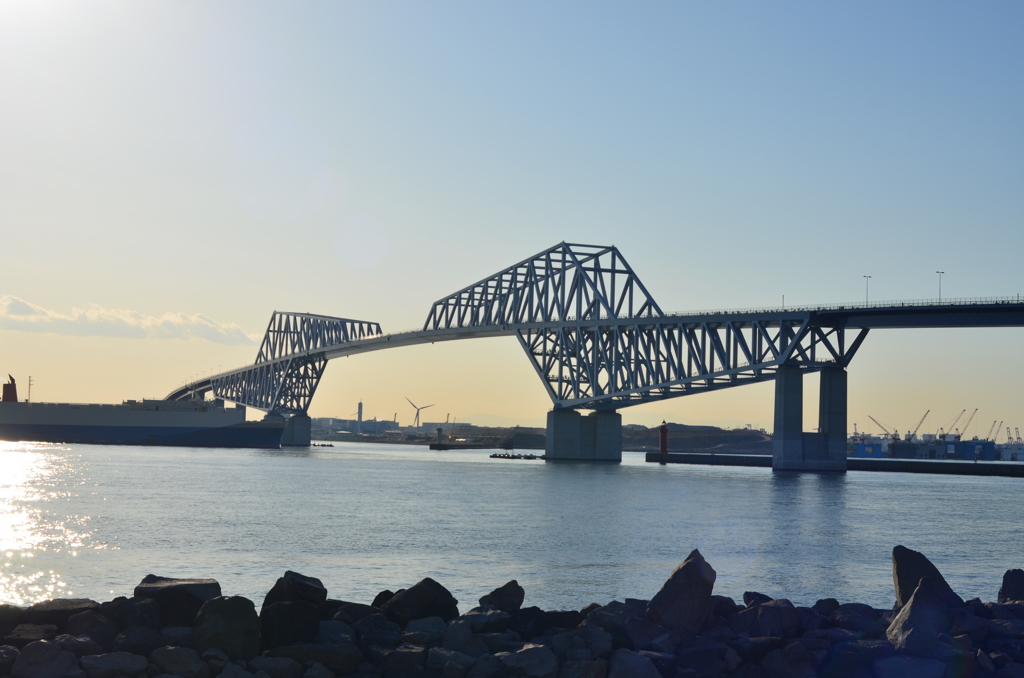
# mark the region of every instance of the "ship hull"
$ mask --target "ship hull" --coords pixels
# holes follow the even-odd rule
[[[210,447],[278,448],[286,425],[284,421],[245,421],[245,410],[157,401],[146,401],[129,405],[85,405],[30,403],[0,403],[0,440],[65,443]]]

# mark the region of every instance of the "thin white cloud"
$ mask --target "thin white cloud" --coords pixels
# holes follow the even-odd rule
[[[95,336],[125,338],[187,339],[196,338],[227,345],[254,345],[259,338],[248,334],[237,324],[222,324],[202,315],[191,315],[183,313],[165,313],[157,318],[125,309],[107,309],[94,305],[84,309],[74,308],[69,315],[54,312],[14,296],[0,296],[0,330],[49,333],[70,336]]]

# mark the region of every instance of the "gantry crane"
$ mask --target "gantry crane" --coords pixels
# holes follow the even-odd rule
[[[974,418],[979,408],[975,408],[975,409],[970,416],[964,426],[962,433],[959,434],[959,438],[962,438],[966,436],[967,430]]]
[[[895,441],[900,440],[898,432],[892,432],[885,426],[872,416],[868,415],[871,420]]]
[[[949,434],[949,432],[953,430],[956,424],[965,413],[967,409],[963,409],[957,416],[949,426],[944,429],[940,428],[937,437],[944,442]]]
[[[923,422],[930,412],[929,408],[924,414],[918,422],[911,433],[907,436],[907,440],[910,441],[914,439]]]

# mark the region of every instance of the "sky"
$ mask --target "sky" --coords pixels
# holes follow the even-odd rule
[[[873,301],[934,298],[942,269],[942,297],[1008,297],[1024,291],[1024,5],[1008,2],[718,2],[148,2],[0,0],[0,371],[14,374],[24,395],[31,375],[33,400],[103,402],[164,395],[189,378],[251,363],[272,311],[301,311],[376,321],[388,332],[421,327],[433,301],[562,241],[616,245],[666,311],[839,302],[864,300],[867,274]],[[867,416],[904,431],[931,409],[924,431],[978,408],[974,434],[984,434],[995,419],[1024,427],[1022,328],[1012,329],[873,331],[850,367],[850,429],[877,431]],[[492,425],[541,425],[551,402],[514,338],[498,338],[405,348],[331,361],[309,414],[349,418],[361,398],[368,417],[413,419],[408,402],[435,405],[422,416]],[[773,387],[770,383],[623,409],[624,423],[681,422],[771,428]],[[806,378],[805,428],[813,428],[816,377]]]

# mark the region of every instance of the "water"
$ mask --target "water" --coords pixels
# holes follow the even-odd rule
[[[489,459],[487,451],[429,452],[421,447],[345,444],[305,451],[274,451],[0,443],[0,602],[24,604],[53,597],[86,597],[101,601],[128,594],[144,575],[217,578],[226,595],[244,595],[257,603],[287,568],[321,578],[332,597],[368,603],[379,590],[405,587],[428,575],[446,585],[468,610],[480,596],[514,577],[527,589],[527,603],[557,610],[628,597],[649,598],[690,550],[698,547],[718,573],[715,592],[739,598],[746,589],[806,604],[826,596],[884,607],[893,605],[890,551],[898,543],[928,554],[961,596],[994,600],[1004,570],[1024,565],[1024,510],[1019,479],[849,472],[846,476],[785,475],[759,469],[646,464],[640,454],[625,453],[622,465],[581,465]]]

